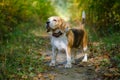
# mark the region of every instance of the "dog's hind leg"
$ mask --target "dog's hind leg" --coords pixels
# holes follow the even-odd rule
[[[82,61],[83,62],[87,62],[88,58],[88,55],[89,54],[85,53],[87,49],[87,46],[83,48],[84,57]]]
[[[72,54],[71,60],[72,58],[72,63],[75,64],[75,60],[77,51],[78,50],[74,49],[73,48],[72,52],[71,56]]]
[[[85,33],[83,38],[82,49],[83,49],[84,57],[82,61],[85,62],[87,62],[88,58],[87,49],[88,48],[87,45],[87,34]]]

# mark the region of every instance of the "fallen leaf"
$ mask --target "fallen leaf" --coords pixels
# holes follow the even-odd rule
[[[42,73],[39,73],[41,74],[37,74],[39,75],[37,76],[39,80],[45,80],[45,79]]]
[[[49,76],[50,80],[55,80],[55,75],[51,74],[49,74]]]
[[[34,77],[33,80],[38,80],[38,77]]]
[[[112,77],[114,75],[110,73],[104,73],[104,76],[107,77]]]
[[[50,56],[46,56],[44,60],[44,62],[47,62],[51,60],[51,57]]]
[[[27,75],[23,75],[22,77],[23,79],[27,79],[29,77]]]
[[[115,72],[119,71],[118,68],[110,68],[109,71],[111,72]]]

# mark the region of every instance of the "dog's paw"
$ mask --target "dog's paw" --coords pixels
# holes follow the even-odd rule
[[[87,59],[84,58],[82,61],[83,62],[87,62]]]
[[[72,64],[67,64],[66,63],[65,68],[72,68]]]
[[[83,59],[82,62],[87,62],[87,54],[85,54]]]
[[[51,62],[49,65],[49,66],[53,66],[53,67],[57,64],[55,62]]]

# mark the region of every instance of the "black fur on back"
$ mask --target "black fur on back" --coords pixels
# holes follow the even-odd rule
[[[77,48],[77,46],[78,48],[81,43],[83,38],[84,32],[84,30],[80,29],[71,29],[74,35],[74,38],[73,47]]]

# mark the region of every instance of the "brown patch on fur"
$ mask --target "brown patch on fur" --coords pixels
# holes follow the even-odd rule
[[[83,29],[71,29],[67,32],[68,42],[68,46],[72,48],[78,48],[80,45],[82,48],[82,49],[87,46],[87,34],[85,30]]]
[[[72,31],[73,30],[69,30],[66,35],[68,39],[68,45],[71,49],[74,41],[74,37],[73,39],[74,35]]]

